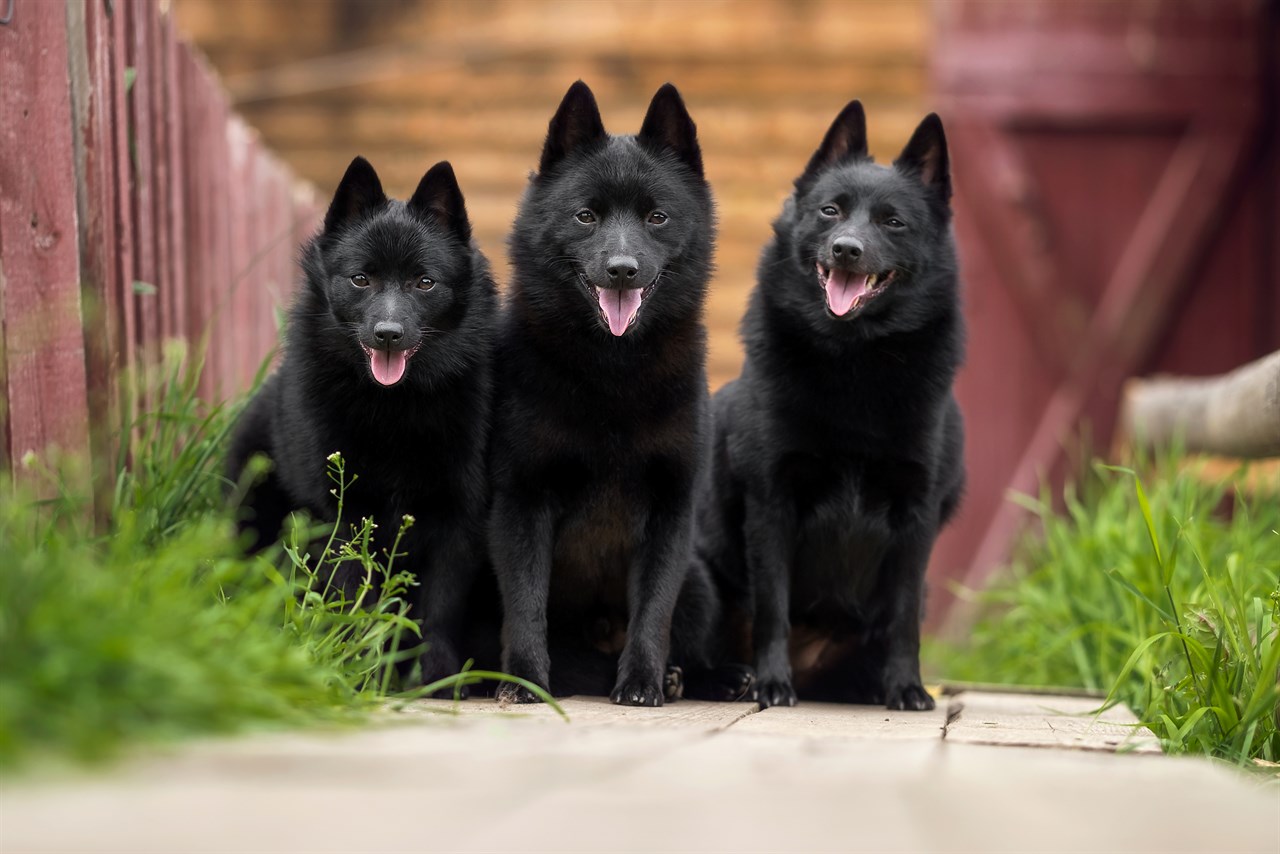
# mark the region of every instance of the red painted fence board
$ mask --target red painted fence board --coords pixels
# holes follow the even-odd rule
[[[88,406],[86,386],[84,336],[81,324],[80,276],[67,38],[66,7],[56,3],[18,3],[10,22],[0,28],[0,323],[3,329],[2,368],[7,404],[0,413],[4,443],[0,458],[15,462],[30,450],[40,452],[53,445],[71,454],[88,452]]]
[[[0,143],[0,317],[4,330],[0,375],[8,405],[0,413],[0,468],[8,467],[27,450],[41,451],[54,445],[106,461],[129,439],[115,435],[124,408],[152,403],[127,396],[134,372],[156,364],[168,339],[185,339],[193,359],[207,346],[200,389],[211,401],[244,391],[264,358],[277,347],[276,309],[290,300],[296,278],[294,246],[316,226],[314,196],[259,141],[255,132],[232,113],[226,94],[202,57],[175,35],[173,22],[154,0],[16,0],[14,21],[0,28],[3,134]]]

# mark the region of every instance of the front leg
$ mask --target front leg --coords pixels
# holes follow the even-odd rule
[[[923,711],[935,708],[935,701],[924,689],[920,675],[919,657],[924,578],[937,530],[936,526],[920,522],[898,533],[882,565],[882,599],[886,604],[884,622],[885,658],[882,681],[886,707],[890,709]]]
[[[550,659],[547,634],[547,609],[551,567],[553,520],[550,506],[545,499],[519,501],[510,490],[502,489],[496,494],[489,530],[490,549],[503,604],[502,667],[507,674],[520,677],[545,689],[550,685]],[[503,682],[496,695],[500,702],[530,703],[539,701],[536,695],[525,687]]]
[[[420,577],[419,612],[422,626],[424,650],[420,659],[423,684],[428,684],[459,672],[462,663],[458,648],[466,617],[469,595],[484,559],[484,540],[476,529],[477,514],[465,518],[447,517],[433,519],[435,529],[422,538],[426,541],[425,562],[426,570]],[[437,693],[442,697],[454,697],[454,689],[445,689]],[[458,694],[464,699],[469,692],[464,685]]]
[[[644,544],[633,563],[628,579],[628,603],[629,617],[626,643],[620,658],[617,682],[610,696],[612,702],[626,705],[663,706],[666,686],[672,617],[685,577],[692,550],[692,513],[690,495],[677,502],[657,502],[646,527]]]
[[[788,648],[790,625],[790,564],[795,548],[795,530],[794,513],[777,498],[749,489],[745,501],[744,532],[747,564],[754,602],[753,639],[756,659],[757,699],[761,710],[777,705],[794,706],[798,699],[792,683]]]

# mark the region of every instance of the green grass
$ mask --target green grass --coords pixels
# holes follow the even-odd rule
[[[933,675],[958,680],[1091,689],[1130,706],[1171,752],[1202,753],[1236,762],[1280,760],[1277,704],[1280,700],[1280,503],[1272,496],[1248,497],[1228,482],[1210,486],[1171,457],[1150,467],[1140,480],[1132,471],[1097,465],[1082,491],[1068,486],[1057,511],[1048,497],[1017,499],[1035,514],[1039,528],[1017,548],[1010,565],[985,592],[966,594],[978,600],[979,618],[964,644],[928,643],[924,666]]]
[[[28,457],[18,484],[0,484],[0,652],[0,767],[46,755],[93,759],[111,755],[125,744],[260,726],[292,726],[323,721],[358,721],[396,690],[394,660],[413,653],[420,630],[406,615],[413,579],[401,570],[400,553],[377,553],[370,543],[371,521],[342,519],[322,531],[299,520],[280,547],[249,559],[239,550],[220,472],[228,434],[240,405],[207,406],[195,394],[199,365],[185,367],[180,354],[174,354],[146,389],[154,409],[123,428],[132,447],[105,476],[114,487],[97,522],[87,497],[68,484],[83,481]],[[366,581],[352,603],[330,594],[322,582],[339,563],[357,567]],[[469,671],[401,696],[412,696],[501,675]],[[338,498],[355,477],[337,454],[328,462]]]

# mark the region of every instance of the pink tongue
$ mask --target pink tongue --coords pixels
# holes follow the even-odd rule
[[[835,315],[842,316],[848,312],[858,297],[866,291],[868,274],[854,274],[847,271],[832,270],[825,285],[828,306]]]
[[[642,297],[640,289],[613,290],[609,289],[600,289],[598,297],[600,305],[605,314],[610,330],[615,337],[623,335],[634,318],[641,304]]]
[[[393,385],[401,379],[405,371],[408,357],[407,351],[396,351],[372,350],[370,354],[372,371],[376,380],[385,386]]]

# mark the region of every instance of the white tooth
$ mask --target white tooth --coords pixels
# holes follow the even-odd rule
[[[868,278],[868,287],[874,287],[877,281],[877,274],[871,274]]]

